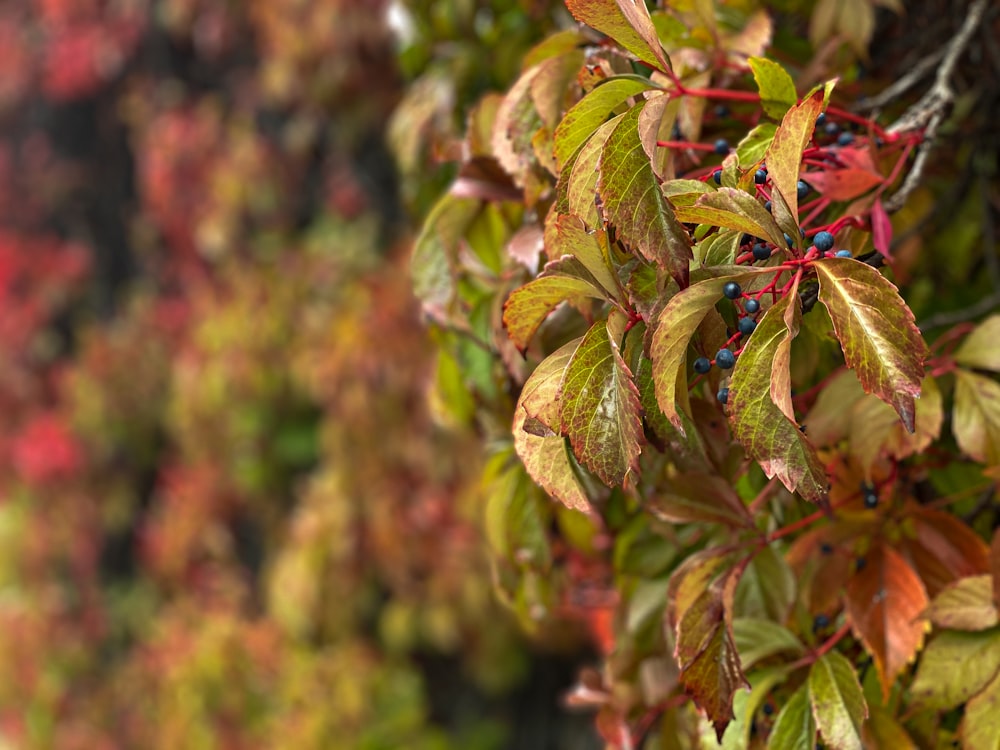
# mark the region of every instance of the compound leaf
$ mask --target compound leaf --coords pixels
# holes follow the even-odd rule
[[[706,224],[737,230],[747,233],[755,237],[766,238],[779,246],[784,246],[784,235],[770,213],[752,196],[739,189],[723,187],[719,189],[699,196],[692,205],[676,207],[674,211],[678,221]]]
[[[658,37],[649,13],[643,0],[566,0],[566,6],[575,19],[608,36],[641,60],[656,64],[660,70],[669,70],[670,66]]]
[[[514,290],[504,305],[503,321],[511,339],[522,352],[526,349],[538,328],[547,316],[561,303],[568,300],[579,300],[586,297],[603,298],[605,294],[587,279],[560,273],[549,275],[543,275]]]

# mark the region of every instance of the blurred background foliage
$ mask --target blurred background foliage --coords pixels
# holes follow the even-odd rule
[[[407,218],[420,216],[453,175],[446,164],[464,129],[464,113],[485,90],[502,88],[516,75],[522,53],[556,23],[555,2],[416,0],[389,8],[386,0],[8,0],[0,8],[0,404],[0,748],[419,748],[580,747],[589,721],[553,717],[587,642],[575,629],[555,628],[540,658],[495,600],[478,496],[484,466],[476,431],[448,405],[427,406],[427,389],[455,372],[437,361],[409,289]],[[402,104],[410,113],[390,124],[391,113]]]

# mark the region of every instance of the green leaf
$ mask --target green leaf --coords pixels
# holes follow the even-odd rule
[[[520,351],[524,351],[540,325],[556,306],[567,300],[577,301],[586,297],[603,298],[604,294],[588,280],[561,274],[554,274],[536,278],[513,292],[504,304],[503,321],[510,337]]]
[[[668,270],[681,286],[686,286],[692,254],[690,240],[664,197],[648,156],[640,140],[638,125],[639,117],[644,105],[640,103],[627,112],[608,138],[600,159],[598,189],[606,218],[615,228],[623,241],[649,260]]]
[[[650,354],[652,362],[656,399],[663,414],[682,434],[686,434],[676,403],[682,398],[686,401],[688,383],[686,367],[688,344],[703,319],[722,297],[722,287],[729,281],[744,282],[768,271],[762,270],[749,271],[711,278],[694,284],[675,295],[661,312],[651,341]]]
[[[552,231],[546,233],[547,249],[551,258],[568,254],[574,256],[600,284],[610,297],[618,298],[620,286],[617,282],[603,249],[601,239],[606,243],[606,235],[602,232],[588,232],[577,217],[562,214],[556,218],[552,226]]]
[[[798,333],[799,307],[798,296],[793,290],[767,310],[739,356],[729,388],[729,413],[734,435],[760,465],[768,477],[777,476],[787,488],[814,502],[822,502],[826,496],[827,481],[824,468],[814,449],[794,422],[789,419],[776,402],[772,381],[788,383],[788,351],[791,339]],[[787,394],[778,394],[777,401],[791,400]]]
[[[832,750],[863,750],[860,733],[862,723],[869,713],[855,669],[844,656],[834,651],[824,655],[812,665],[808,678],[809,694],[814,718],[824,741]]]
[[[777,125],[770,123],[760,123],[747,133],[735,148],[739,166],[745,169],[760,162],[765,157],[766,153],[772,142],[777,131]]]
[[[956,385],[953,418],[953,431],[959,446],[967,455],[990,466],[1000,465],[1000,384],[989,378],[960,369],[956,373]]]
[[[775,119],[781,119],[789,109],[796,104],[797,96],[794,83],[790,75],[778,64],[768,59],[756,57],[750,57],[748,62],[753,72],[754,78],[760,93],[762,106],[768,116]]]
[[[767,746],[768,750],[814,750],[817,729],[811,710],[807,685],[802,685],[792,696],[781,710],[778,715],[769,737]]]
[[[960,728],[963,750],[1000,750],[1000,674],[998,674],[985,688],[968,702]]]
[[[786,620],[796,595],[796,583],[794,575],[784,558],[772,544],[761,549],[754,557],[741,578],[735,593],[735,610],[740,616],[767,619],[780,623]]]
[[[668,481],[663,489],[655,493],[648,501],[647,508],[655,516],[674,523],[702,522],[719,523],[736,527],[753,527],[753,519],[729,482],[718,476],[696,473],[678,475]]]
[[[511,461],[509,451],[494,456],[486,471],[487,503],[485,516],[487,537],[495,553],[514,564],[546,569],[552,563],[547,531],[550,519],[550,512],[542,497],[523,470],[515,461]]]
[[[903,727],[884,709],[871,706],[869,718],[862,727],[862,735],[864,743],[864,747],[873,750],[918,750],[916,745]]]
[[[649,89],[652,84],[646,79],[638,79],[631,77],[617,77],[604,80],[568,111],[556,128],[554,135],[556,163],[561,171],[567,161],[608,117],[612,110],[629,98]]]
[[[797,192],[797,185],[803,152],[810,140],[818,117],[823,108],[823,91],[817,91],[786,112],[766,153],[766,160],[769,176],[776,192],[782,197],[788,210],[789,218],[797,226],[798,201]],[[777,212],[778,204],[772,193],[772,207]],[[790,229],[779,219],[778,223],[787,231]],[[793,238],[797,235],[797,230],[788,232]]]
[[[976,632],[944,631],[937,635],[925,648],[921,656],[916,676],[911,688],[915,700],[919,705],[936,710],[948,710],[960,705],[979,692],[1000,673],[1000,630],[994,629]]]
[[[1000,373],[1000,347],[996,346],[1000,338],[1000,315],[994,315],[985,320],[965,339],[960,347],[954,352],[954,358],[957,363],[972,369],[985,369]]]
[[[645,422],[663,448],[671,454],[672,460],[681,470],[690,470],[707,467],[708,461],[705,447],[698,430],[686,414],[680,415],[685,425],[685,432],[678,431],[665,417],[657,404],[652,375],[652,362],[644,355],[640,360],[635,379],[640,392],[640,400],[644,413]]]
[[[854,370],[866,391],[875,394],[895,409],[910,433],[915,429],[915,398],[919,397],[927,348],[914,322],[913,314],[901,298],[896,287],[871,266],[850,259],[824,258],[813,264],[820,282],[819,299],[827,308],[833,323],[835,334],[842,346],[847,365]]]
[[[656,32],[645,3],[640,0],[566,0],[566,6],[575,19],[608,36],[641,60],[655,65],[662,71],[670,70],[670,66]]]
[[[750,746],[751,736],[755,730],[754,717],[765,702],[772,689],[786,680],[790,671],[787,666],[780,666],[760,670],[746,677],[750,684],[749,693],[742,691],[735,692],[733,704],[735,719],[727,728],[721,742],[721,750],[744,750]]]
[[[804,652],[804,647],[800,640],[787,628],[771,620],[755,618],[738,617],[733,620],[734,641],[744,670],[749,670],[752,666],[765,659],[780,653],[788,653],[798,656]]]
[[[927,611],[928,618],[939,627],[958,630],[971,631],[983,630],[996,626],[999,622],[997,608],[993,600],[993,580],[990,574],[962,578],[945,587],[934,599]]]
[[[748,233],[755,237],[766,238],[779,246],[784,246],[784,235],[769,212],[751,195],[735,188],[721,187],[718,190],[699,196],[693,205],[675,207],[675,216],[679,221],[706,224],[737,230]]]
[[[707,266],[733,265],[735,261],[740,245],[743,232],[736,230],[725,230],[712,233],[694,247],[695,260],[701,265]]]
[[[577,459],[609,486],[619,486],[638,473],[638,459],[643,441],[639,396],[630,371],[620,355],[617,343],[611,340],[606,322],[598,320],[584,337],[567,367],[560,391],[562,429],[570,440]]]
[[[559,390],[566,368],[581,341],[577,339],[568,343],[542,361],[524,384],[516,409],[512,428],[515,450],[530,477],[552,497],[572,509],[590,512],[590,503],[573,465],[566,440],[551,429],[559,427],[560,407],[558,398]],[[534,421],[534,432],[525,428]]]
[[[482,203],[478,200],[458,197],[447,193],[436,204],[427,219],[415,243],[411,264],[414,292],[429,312],[437,313],[450,302],[455,290],[455,283],[453,267],[456,262],[459,242],[480,211]]]
[[[566,206],[570,213],[582,219],[588,227],[597,228],[601,223],[597,208],[598,165],[606,143],[612,134],[624,118],[624,114],[617,116],[600,127],[577,153],[574,159],[569,162],[561,174],[561,180],[566,180]],[[566,170],[570,171],[567,178]]]

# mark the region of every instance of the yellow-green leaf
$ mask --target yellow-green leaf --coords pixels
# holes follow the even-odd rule
[[[750,57],[748,62],[753,72],[754,78],[760,93],[762,106],[768,116],[775,119],[781,119],[788,110],[797,103],[797,95],[793,80],[783,67],[768,59],[757,57]]]
[[[993,600],[993,582],[990,574],[962,578],[946,586],[934,599],[927,611],[927,616],[933,624],[939,627],[957,630],[974,631],[984,630],[995,626],[1000,622],[996,605]]]
[[[675,211],[676,218],[682,222],[708,224],[746,232],[755,237],[765,238],[780,246],[784,246],[784,236],[771,215],[753,196],[734,188],[722,187],[717,190],[699,196],[693,204],[688,206],[676,206]]]
[[[963,750],[1000,750],[1000,674],[998,674],[984,689],[970,700],[967,704],[960,728]]]
[[[598,228],[600,221],[596,203],[598,175],[598,164],[607,141],[624,117],[623,113],[600,126],[566,166],[561,174],[560,181],[565,183],[566,207],[570,213],[582,219],[588,227]]]
[[[612,110],[630,97],[634,96],[651,87],[651,83],[634,78],[619,77],[608,79],[597,86],[567,112],[556,128],[554,136],[554,151],[557,164],[560,171],[567,161],[608,117]]]
[[[609,486],[621,486],[638,472],[638,459],[644,439],[642,428],[639,396],[630,371],[620,355],[617,344],[610,335],[606,322],[598,321],[591,328],[580,343],[567,367],[560,390],[562,431],[570,439],[576,458]]]
[[[503,322],[511,339],[522,352],[526,349],[539,326],[558,304],[568,300],[578,300],[585,297],[600,298],[604,296],[603,292],[587,279],[560,274],[539,277],[512,292],[504,305]]]
[[[914,698],[919,705],[936,710],[947,710],[960,705],[979,692],[1000,672],[1000,630],[995,628],[987,631],[969,632],[947,630],[940,633],[926,646],[921,656],[916,676],[911,688]]]
[[[778,715],[769,737],[767,746],[768,750],[814,750],[817,729],[810,705],[808,687],[804,683],[792,696],[781,710]]]
[[[566,6],[575,19],[610,37],[641,60],[654,64],[661,70],[669,70],[670,66],[658,37],[644,0],[566,0]]]
[[[581,340],[576,338],[542,361],[524,384],[515,412],[512,429],[515,450],[529,475],[545,492],[568,507],[585,512],[590,510],[590,504],[572,463],[566,439],[552,429],[558,429],[560,409],[558,394],[565,370]],[[530,419],[550,429],[546,430],[527,430]]]
[[[899,295],[897,288],[872,267],[851,259],[824,258],[814,264],[820,283],[819,298],[827,308],[833,323],[835,333],[842,346],[847,365],[854,370],[866,391],[875,394],[895,409],[910,433],[915,429],[915,398],[919,397],[927,348],[914,322],[913,314]]]
[[[546,248],[550,257],[557,257],[568,254],[576,258],[611,297],[618,297],[620,293],[620,286],[601,246],[602,239],[606,243],[606,235],[602,232],[588,232],[577,217],[567,215],[557,216],[551,226],[551,231],[546,231]]]
[[[967,455],[990,466],[1000,465],[1000,384],[990,378],[959,369],[956,373],[956,385],[953,418],[953,431],[959,446]]]
[[[808,677],[809,695],[814,717],[822,738],[832,750],[863,750],[860,732],[862,723],[869,713],[855,669],[844,656],[834,651],[826,654],[813,664]]]
[[[769,477],[777,476],[787,488],[814,502],[820,502],[826,498],[827,482],[824,468],[812,446],[795,423],[790,420],[776,403],[772,394],[772,381],[776,378],[788,382],[787,348],[790,341],[798,332],[798,294],[789,293],[770,308],[761,319],[738,359],[729,388],[729,413],[734,435]],[[784,369],[781,373],[775,373],[775,369]],[[790,308],[793,315],[786,316]]]
[[[985,369],[1000,373],[1000,348],[997,344],[1000,339],[1000,315],[994,315],[985,320],[965,339],[960,347],[954,352],[954,359],[959,364],[972,369]]]
[[[767,151],[766,158],[768,173],[775,190],[783,199],[792,222],[797,226],[798,199],[797,194],[797,186],[803,151],[809,142],[815,127],[816,120],[823,108],[823,91],[817,91],[786,112]],[[779,224],[787,231],[791,227],[785,227],[777,214]],[[787,232],[794,238],[797,234],[797,230]],[[772,194],[772,204],[777,208],[777,202]]]
[[[638,127],[639,117],[643,106],[642,102],[627,112],[606,141],[600,160],[597,187],[602,202],[606,220],[613,225],[623,241],[647,259],[666,269],[681,287],[686,286],[692,254],[690,239],[664,197],[648,156],[641,142]]]

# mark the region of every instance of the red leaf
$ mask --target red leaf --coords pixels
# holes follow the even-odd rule
[[[891,243],[893,231],[889,217],[883,206],[880,198],[875,200],[874,204],[871,211],[871,222],[872,226],[873,242],[875,249],[885,257],[889,257],[889,251]]]
[[[882,688],[883,696],[887,699],[896,677],[914,657],[922,646],[928,623],[920,617],[928,605],[927,594],[920,579],[900,554],[877,542],[866,557],[866,563],[847,584],[845,595],[846,612],[853,630],[874,660]]]
[[[802,178],[825,198],[835,201],[849,201],[862,195],[883,182],[882,176],[867,171],[849,168],[836,170],[809,172]]]
[[[989,551],[982,539],[965,524],[951,514],[914,505],[908,508],[914,522],[915,538],[904,540],[904,547],[931,597],[936,596],[943,588],[954,580],[989,572]]]

